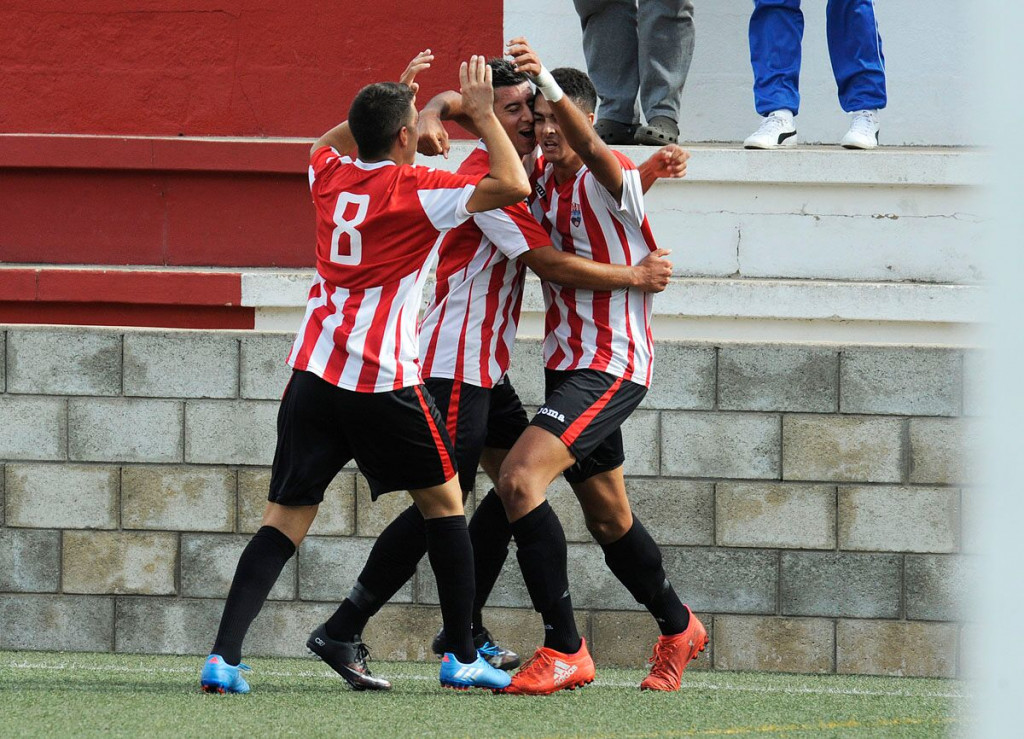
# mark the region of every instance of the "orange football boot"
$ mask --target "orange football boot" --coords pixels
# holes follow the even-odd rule
[[[641,690],[675,691],[680,689],[681,676],[690,661],[696,659],[700,652],[704,651],[709,641],[705,627],[687,606],[690,615],[688,627],[680,634],[669,636],[659,636],[651,657],[648,662],[651,666],[650,672],[640,685]]]
[[[590,683],[595,679],[595,666],[587,648],[586,642],[583,638],[580,649],[575,654],[567,654],[545,647],[538,648],[534,654],[512,678],[511,684],[500,692],[527,695],[547,695],[564,689],[574,690]]]

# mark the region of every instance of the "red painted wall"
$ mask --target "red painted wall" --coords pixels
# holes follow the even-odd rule
[[[315,230],[306,177],[309,141],[343,120],[355,91],[371,81],[396,78],[417,51],[430,47],[437,57],[432,68],[420,76],[420,103],[442,90],[457,87],[458,62],[477,52],[493,56],[502,52],[502,0],[398,0],[391,2],[342,2],[243,0],[5,0],[0,3],[0,264],[65,264],[255,267],[311,267]],[[230,140],[188,137],[235,137]]]
[[[344,118],[353,94],[364,84],[381,79],[396,79],[414,53],[429,46],[439,58],[421,79],[421,103],[440,90],[457,87],[457,62],[474,53],[500,54],[502,39],[502,0],[395,0],[391,2],[342,2],[243,0],[62,0],[4,0],[0,12],[0,133],[55,133],[315,137]]]

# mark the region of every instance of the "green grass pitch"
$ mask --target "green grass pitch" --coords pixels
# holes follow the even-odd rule
[[[435,663],[373,663],[374,672],[393,680],[394,690],[387,693],[355,693],[317,660],[252,658],[251,695],[203,695],[197,686],[202,657],[0,652],[0,736],[90,736],[261,737],[514,737],[563,738],[784,737],[794,739],[829,737],[940,737],[959,734],[968,697],[965,685],[954,681],[844,676],[802,676],[756,673],[688,672],[681,691],[669,694],[642,693],[637,689],[643,671],[598,668],[598,679],[585,689],[543,697],[500,696],[481,691],[463,693],[440,688]]]

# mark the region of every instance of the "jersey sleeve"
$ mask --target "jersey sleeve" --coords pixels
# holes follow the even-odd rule
[[[619,202],[594,178],[592,172],[587,173],[592,178],[596,187],[591,190],[598,192],[611,211],[617,212],[634,223],[638,226],[642,225],[646,216],[642,184],[639,171],[634,163],[621,153],[613,150],[614,154],[622,167],[622,193]]]
[[[321,180],[329,174],[337,169],[342,162],[342,155],[332,147],[328,146],[322,146],[311,154],[308,173],[310,190],[313,191],[315,183]]]
[[[441,171],[422,167],[414,167],[416,189],[421,206],[434,228],[440,232],[453,228],[468,220],[472,214],[468,211],[467,205],[478,183],[486,175],[466,175]]]
[[[503,208],[473,214],[473,221],[487,237],[508,259],[514,259],[529,250],[551,245],[550,237],[533,216],[524,202]]]

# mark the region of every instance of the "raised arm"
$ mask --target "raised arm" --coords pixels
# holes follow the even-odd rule
[[[616,200],[620,200],[622,193],[622,166],[611,150],[598,136],[592,125],[592,114],[584,114],[562,91],[545,68],[524,37],[518,37],[510,40],[506,52],[513,57],[513,63],[517,69],[529,76],[549,103],[555,118],[567,143],[580,157],[597,179]]]
[[[432,98],[420,112],[418,131],[418,152],[426,156],[442,155],[447,159],[450,148],[449,137],[442,121],[453,121],[476,136],[480,135],[472,121],[463,111],[461,94],[456,91],[445,91]]]
[[[529,182],[520,158],[493,111],[492,71],[484,57],[474,55],[468,63],[463,62],[460,68],[460,77],[463,111],[469,116],[481,135],[489,154],[489,173],[478,184],[467,204],[469,212],[480,212],[502,207],[524,200],[531,192]]]
[[[311,154],[325,146],[330,146],[342,154],[350,154],[356,151],[357,146],[349,128],[348,122],[344,121],[325,133],[316,140],[310,150]],[[399,82],[408,85],[413,91],[414,95],[418,92],[419,86],[414,80],[418,73],[430,67],[430,63],[434,58],[429,48],[418,53],[409,63],[400,77]]]
[[[591,290],[615,290],[623,288],[636,288],[646,292],[660,292],[666,288],[671,278],[672,264],[666,257],[670,251],[658,248],[637,265],[622,265],[601,263],[563,252],[552,245],[524,252],[519,258],[542,279],[567,287]]]

